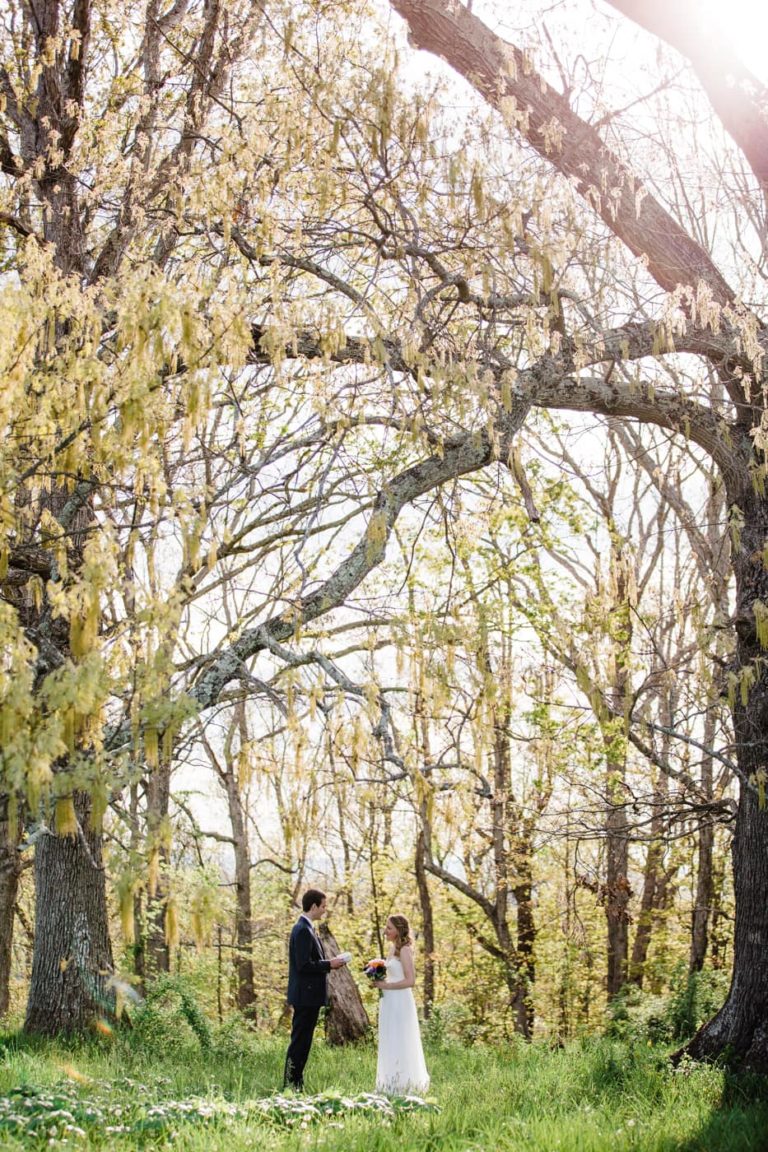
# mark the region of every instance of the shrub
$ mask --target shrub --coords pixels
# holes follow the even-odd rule
[[[161,976],[149,986],[144,1000],[133,1010],[131,1018],[133,1026],[132,1042],[146,1047],[155,1052],[177,1051],[186,1047],[194,1036],[201,1051],[209,1051],[213,1045],[210,1024],[182,978],[171,976]],[[187,1028],[179,1027],[182,1022],[186,1023]]]

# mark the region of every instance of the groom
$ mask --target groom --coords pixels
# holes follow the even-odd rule
[[[303,1076],[320,1010],[327,1003],[327,974],[329,970],[342,967],[347,962],[342,956],[327,960],[314,926],[326,914],[327,902],[325,894],[316,889],[310,889],[302,897],[302,914],[292,929],[289,945],[289,975],[287,1000],[293,1007],[292,1031],[285,1064],[284,1086],[303,1091]]]

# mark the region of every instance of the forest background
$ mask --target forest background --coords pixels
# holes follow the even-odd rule
[[[273,1030],[284,1020],[285,939],[304,886],[329,890],[333,936],[361,962],[381,950],[385,916],[401,910],[415,925],[423,1019],[464,1040],[541,1035],[564,1040],[636,1017],[649,1040],[683,1041],[726,1001],[691,1051],[768,1067],[766,756],[766,515],[764,443],[765,89],[725,48],[651,4],[520,4],[516,15],[433,0],[384,4],[225,0],[120,5],[43,1],[3,5],[0,216],[3,248],[0,675],[0,1009],[32,1034],[82,1031],[136,1009],[164,974],[183,977],[208,1013]]]

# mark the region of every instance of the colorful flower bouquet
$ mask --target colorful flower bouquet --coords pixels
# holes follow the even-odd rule
[[[386,978],[387,973],[385,960],[380,958],[375,958],[368,961],[363,970],[365,976],[373,983],[380,982]]]

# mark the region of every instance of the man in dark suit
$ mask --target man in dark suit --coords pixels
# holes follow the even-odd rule
[[[294,1007],[291,1037],[286,1059],[284,1085],[299,1091],[303,1090],[303,1076],[320,1010],[327,1002],[327,974],[330,969],[342,967],[348,960],[342,956],[327,960],[314,926],[324,916],[327,909],[326,895],[317,889],[310,889],[302,897],[302,914],[292,929],[289,945],[289,961],[288,1002]]]

